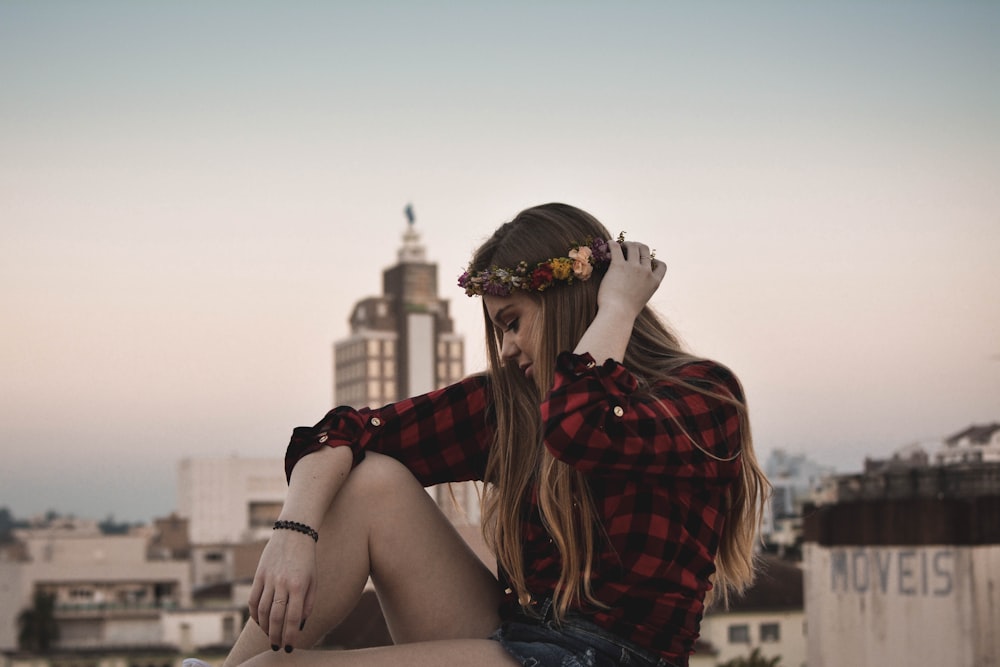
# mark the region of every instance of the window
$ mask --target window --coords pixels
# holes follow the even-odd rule
[[[251,501],[248,506],[249,524],[250,528],[270,528],[278,518],[282,507],[282,502],[259,502]]]
[[[750,644],[750,637],[749,626],[746,624],[736,624],[728,626],[728,638],[730,643],[741,643]]]
[[[205,562],[221,562],[225,560],[224,554],[220,552],[206,552],[203,557]]]
[[[761,642],[776,642],[780,641],[780,625],[777,623],[762,623],[760,626],[760,636]]]

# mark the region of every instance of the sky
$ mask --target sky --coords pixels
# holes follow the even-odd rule
[[[483,369],[481,305],[453,285],[473,250],[499,225],[531,205],[560,200],[592,212],[612,230],[649,244],[670,269],[652,304],[694,352],[729,365],[745,384],[759,458],[781,448],[849,473],[910,443],[938,441],[975,423],[1000,421],[1000,44],[1000,4],[992,2],[425,2],[148,2],[0,0],[0,505],[22,518],[51,509],[84,517],[144,521],[175,510],[177,465],[183,457],[281,457],[293,426],[315,423],[333,405],[332,343],[346,336],[353,302],[381,293],[381,272],[396,261],[408,203],[467,348],[466,371]]]

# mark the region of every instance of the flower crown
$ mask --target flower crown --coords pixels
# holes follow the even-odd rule
[[[576,280],[585,281],[589,280],[595,268],[605,268],[610,262],[611,256],[607,240],[588,238],[582,245],[574,245],[564,257],[550,258],[531,267],[523,260],[514,268],[491,267],[474,274],[467,270],[458,278],[458,285],[463,288],[468,296],[487,295],[503,297],[510,296],[514,290],[544,291],[560,281],[570,285]],[[618,243],[624,243],[624,231],[618,235]]]

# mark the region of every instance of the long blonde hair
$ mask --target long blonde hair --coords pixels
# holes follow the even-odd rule
[[[501,358],[501,336],[484,309],[487,354],[496,422],[495,441],[487,463],[482,516],[482,531],[520,600],[529,600],[524,569],[522,524],[533,487],[537,484],[539,510],[543,522],[560,554],[562,567],[553,607],[557,619],[563,618],[567,610],[583,601],[603,607],[590,586],[597,541],[605,538],[586,475],[555,459],[542,443],[539,403],[552,384],[556,358],[560,352],[573,349],[597,313],[597,295],[603,271],[596,271],[592,279],[531,294],[541,306],[536,332],[541,330],[533,382]],[[714,591],[725,602],[731,592],[741,592],[754,579],[753,540],[760,521],[764,496],[770,488],[754,456],[745,403],[722,386],[710,391],[677,379],[676,369],[698,359],[684,351],[677,339],[647,306],[638,316],[622,363],[637,379],[640,391],[647,391],[656,383],[665,379],[738,406],[741,425],[741,480],[725,495],[725,525],[715,562]],[[513,267],[523,260],[530,264],[565,255],[572,246],[593,238],[611,238],[602,224],[582,210],[563,204],[549,204],[525,210],[499,228],[475,253],[469,270],[474,273],[494,266]]]

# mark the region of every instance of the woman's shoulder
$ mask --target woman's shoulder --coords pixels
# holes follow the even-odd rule
[[[741,401],[744,397],[742,384],[733,371],[727,366],[719,362],[709,359],[695,358],[678,366],[659,382],[656,386],[667,386],[676,385],[678,381],[693,385],[700,389],[726,393]]]

